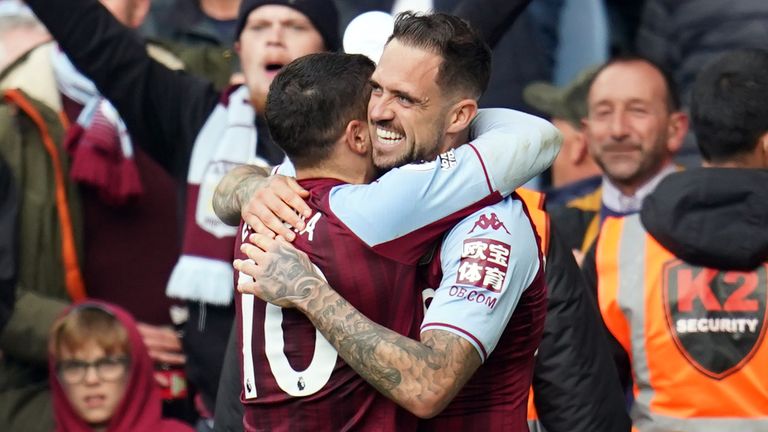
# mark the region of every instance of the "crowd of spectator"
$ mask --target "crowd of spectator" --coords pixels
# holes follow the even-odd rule
[[[559,431],[768,431],[768,230],[768,1],[689,0],[253,0],[0,0],[0,391],[0,431],[464,430]],[[377,11],[364,27],[348,25]]]

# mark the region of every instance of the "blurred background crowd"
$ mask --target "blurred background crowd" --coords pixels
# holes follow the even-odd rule
[[[224,225],[206,205],[218,180],[235,164],[277,165],[285,156],[271,141],[262,118],[268,85],[281,68],[300,55],[327,50],[370,54],[375,62],[392,24],[368,12],[440,11],[458,15],[477,29],[493,51],[491,82],[479,106],[511,108],[550,119],[564,136],[562,150],[550,169],[526,186],[546,193],[548,213],[560,237],[581,267],[590,304],[586,310],[605,325],[594,335],[615,364],[621,399],[639,430],[768,430],[768,374],[764,361],[732,387],[746,393],[728,395],[723,412],[708,406],[701,418],[736,418],[744,423],[666,424],[667,429],[641,429],[655,415],[675,417],[689,406],[651,403],[640,382],[658,393],[670,391],[656,381],[672,367],[659,364],[670,348],[653,346],[651,332],[636,331],[625,314],[633,308],[618,270],[623,254],[649,254],[645,266],[656,265],[648,244],[679,260],[680,270],[700,288],[699,268],[714,269],[706,287],[725,286],[720,294],[690,289],[687,310],[673,311],[648,302],[642,311],[659,322],[676,322],[675,345],[705,378],[720,384],[768,355],[765,343],[768,242],[764,174],[768,164],[768,116],[749,105],[733,121],[756,146],[756,151],[719,152],[718,145],[739,134],[707,122],[706,109],[696,104],[696,76],[714,61],[737,50],[768,50],[768,2],[761,0],[341,0],[318,2],[253,1],[247,13],[265,5],[283,5],[303,13],[322,37],[318,46],[309,41],[289,42],[291,29],[264,44],[285,44],[285,50],[263,55],[244,37],[241,0],[99,0],[121,25],[106,19],[96,0],[0,0],[0,247],[0,431],[79,430],[83,416],[74,387],[90,380],[113,381],[131,371],[129,380],[119,381],[131,394],[131,403],[116,403],[105,418],[85,419],[87,424],[110,423],[110,430],[224,430],[216,394],[235,315],[232,297],[232,244],[237,229]],[[612,430],[572,419],[569,413],[536,401],[541,423],[529,411],[530,427],[545,430]],[[703,342],[684,337],[729,322],[751,342],[726,354],[701,354],[701,346],[724,345],[721,333]],[[595,240],[631,235],[605,222],[609,216],[641,215],[644,231],[635,244]],[[701,166],[759,168],[757,178],[701,175]],[[259,144],[249,154],[215,143],[237,140],[240,132]],[[755,282],[738,310],[728,315],[728,301],[749,281]],[[723,211],[714,222],[700,214],[732,199],[748,204]],[[724,189],[721,198],[697,204],[695,187],[704,183],[709,191]],[[767,97],[765,79],[753,87],[753,97]],[[635,151],[640,155],[628,162],[616,153]],[[636,269],[649,280],[658,279],[648,267]],[[711,116],[729,120],[729,112],[714,112]],[[700,316],[689,312],[703,307],[709,312]]]

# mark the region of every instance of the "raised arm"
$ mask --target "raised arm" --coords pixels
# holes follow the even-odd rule
[[[211,84],[183,73],[171,71],[153,60],[147,54],[144,42],[135,32],[123,26],[96,0],[29,0],[27,2],[77,68],[94,81],[100,92],[113,103],[126,123],[131,134],[156,160],[174,173],[186,175],[185,169],[194,139],[206,118],[218,100],[217,93]]]
[[[331,208],[337,217],[363,241],[380,253],[403,262],[415,262],[435,240],[458,221],[481,208],[498,202],[549,166],[558,153],[562,136],[550,123],[540,118],[508,109],[488,109],[481,111],[473,123],[472,130],[477,137],[469,143],[442,154],[433,162],[411,164],[391,170],[373,183],[366,185],[348,185],[336,188],[330,195]],[[410,250],[396,250],[388,246],[395,240],[404,238],[417,231],[419,242]]]
[[[450,12],[454,15],[456,15],[466,20],[482,34],[483,38],[490,47],[494,47],[505,33],[512,25],[529,4],[531,0],[486,0],[479,2],[476,0],[463,0]]]

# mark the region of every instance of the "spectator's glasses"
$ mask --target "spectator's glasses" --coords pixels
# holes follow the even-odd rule
[[[71,385],[82,383],[91,367],[95,369],[97,375],[100,380],[109,382],[118,380],[124,376],[128,369],[131,360],[126,356],[119,356],[117,357],[103,357],[91,362],[87,362],[79,360],[65,360],[58,362],[57,367],[59,377],[64,382]]]

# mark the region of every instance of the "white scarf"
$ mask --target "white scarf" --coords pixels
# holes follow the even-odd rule
[[[169,297],[206,302],[217,305],[227,305],[231,303],[234,291],[232,266],[234,242],[237,228],[226,225],[213,213],[212,202],[213,192],[223,176],[236,165],[251,164],[268,165],[264,160],[256,156],[257,138],[254,109],[249,102],[247,88],[243,85],[231,94],[227,102],[221,103],[216,107],[197,136],[192,153],[188,177],[186,220],[182,254],[172,273],[166,293]]]
[[[102,201],[112,205],[122,205],[140,196],[143,192],[142,184],[138,170],[134,160],[134,149],[125,124],[112,104],[100,94],[93,83],[76,69],[65,54],[57,46],[50,51],[52,68],[59,92],[75,102],[83,106],[75,124],[68,129],[65,139],[65,147],[72,159],[69,174],[74,181],[90,186],[97,190]]]
[[[59,91],[66,96],[84,107],[76,122],[85,128],[89,126],[94,115],[97,110],[101,111],[105,117],[116,130],[120,139],[120,144],[124,157],[133,158],[133,146],[125,124],[112,104],[99,93],[94,83],[77,70],[68,58],[57,45],[51,50],[52,64]]]

